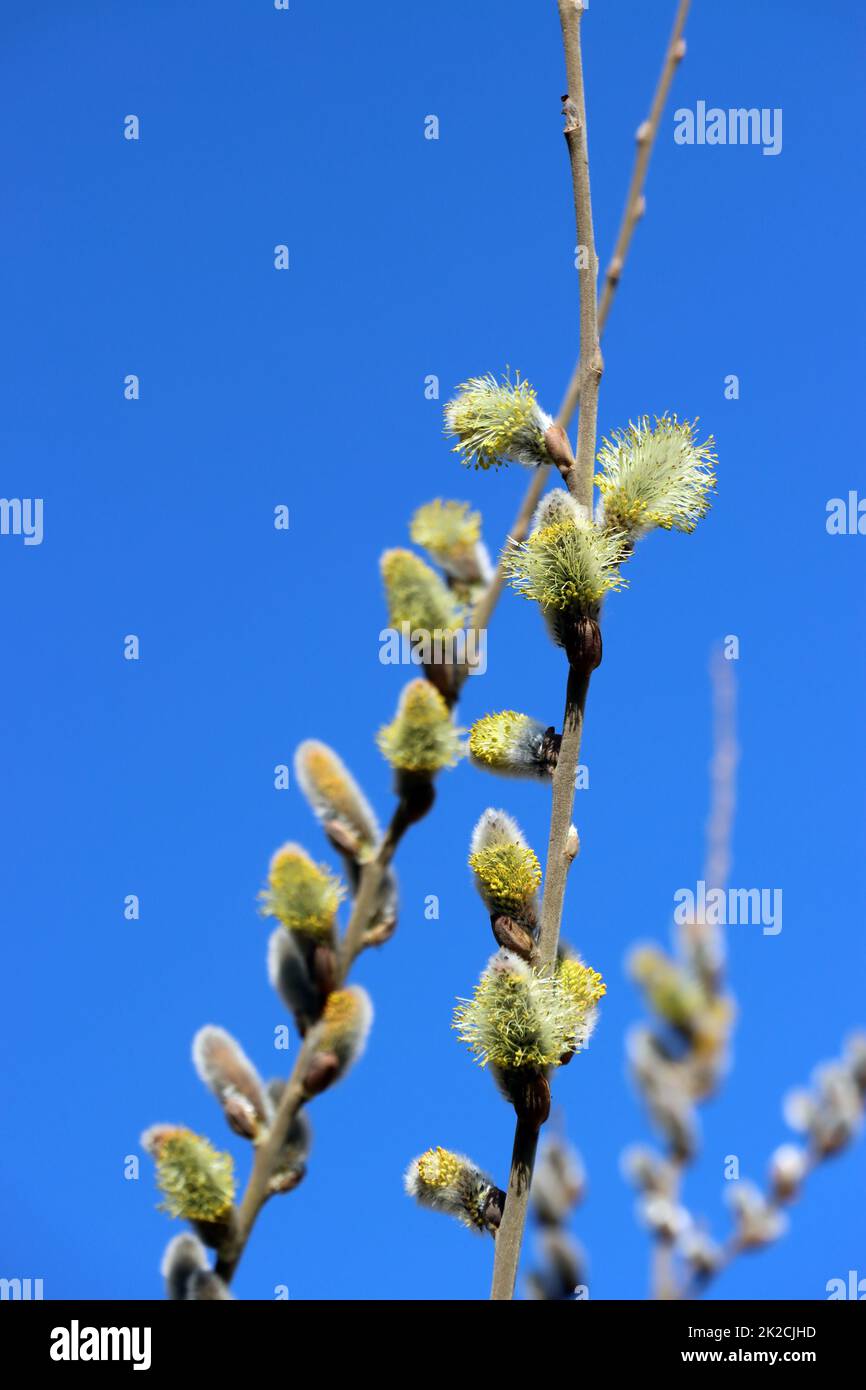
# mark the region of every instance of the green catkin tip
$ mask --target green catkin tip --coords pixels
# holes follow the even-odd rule
[[[516,462],[532,468],[552,462],[544,436],[554,421],[539,407],[534,389],[517,374],[513,384],[507,375],[500,381],[489,374],[468,380],[459,387],[457,396],[445,406],[445,434],[458,440],[453,450],[460,454],[465,464],[485,469],[509,462]]]
[[[525,542],[509,542],[503,558],[506,576],[517,593],[538,603],[545,610],[560,612],[570,609],[592,616],[606,594],[626,587],[627,582],[619,572],[619,566],[626,557],[627,547],[622,537],[590,525],[576,525],[567,520],[554,523],[532,533]]]
[[[544,725],[524,714],[511,710],[507,710],[487,715],[475,722],[470,731],[469,750],[472,761],[479,767],[504,775],[535,777],[550,776],[552,762],[545,754],[545,740],[547,731]]]
[[[676,416],[666,414],[651,424],[647,415],[605,439],[597,456],[600,470],[595,479],[602,498],[599,518],[606,529],[621,532],[633,539],[656,527],[691,532],[710,508],[710,496],[716,485],[714,439],[699,444],[695,437],[697,422],[679,421]]]
[[[390,625],[397,629],[407,622],[411,629],[431,633],[458,629],[461,624],[461,609],[455,598],[439,575],[417,555],[406,549],[393,549],[384,553],[381,560],[381,571],[385,588]]]
[[[225,1217],[234,1200],[235,1188],[232,1158],[229,1154],[217,1151],[206,1139],[185,1128],[160,1127],[153,1135],[148,1131],[143,1138],[144,1145],[155,1157],[157,1182],[164,1199],[161,1207],[173,1216],[197,1221],[216,1222]]]
[[[563,977],[561,965],[554,970],[536,968],[504,949],[492,957],[470,1000],[458,1001],[453,1023],[458,1035],[482,1066],[493,1065],[504,1073],[558,1066],[566,1055],[583,1049],[594,1022],[597,1001],[603,992],[603,984],[593,971],[579,981],[574,971]]]
[[[377,739],[378,747],[391,766],[402,771],[417,773],[435,773],[456,763],[463,751],[458,731],[455,727],[447,704],[439,692],[424,679],[416,679],[404,688],[395,719],[380,730]]]
[[[495,1195],[501,1201],[502,1195],[494,1186],[491,1179],[464,1155],[437,1146],[429,1149],[412,1161],[404,1176],[405,1189],[421,1206],[453,1216],[463,1225],[478,1232],[495,1229],[499,1219],[491,1219],[490,1199]]]
[[[291,843],[285,845],[273,855],[269,871],[268,888],[261,894],[263,915],[277,918],[288,930],[315,937],[329,939],[332,934],[336,912],[345,891],[338,878],[324,865],[316,865],[300,846]]]

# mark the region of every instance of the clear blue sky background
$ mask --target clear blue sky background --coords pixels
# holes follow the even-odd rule
[[[424,400],[424,376],[438,374],[445,394],[469,374],[518,366],[555,411],[578,345],[573,210],[558,100],[564,84],[556,5],[503,0],[410,5],[212,0],[9,4],[3,18],[2,416],[2,495],[45,498],[44,544],[2,537],[3,671],[3,1275],[44,1278],[46,1297],[160,1297],[158,1263],[173,1224],[157,1210],[150,1160],[127,1182],[123,1162],[151,1121],[183,1121],[249,1159],[196,1079],[188,1057],[193,1030],[209,1020],[230,1028],[268,1075],[289,1066],[271,1039],[283,1016],[264,975],[267,926],[255,911],[270,852],[289,837],[327,853],[297,788],[276,792],[272,772],[307,735],[334,742],[386,816],[391,781],[372,736],[393,710],[405,673],[378,663],[380,550],[405,543],[411,510],[438,494],[481,506],[492,550],[501,543],[526,480],[518,468],[494,476],[463,472],[441,435],[441,403]],[[592,785],[577,801],[584,850],[570,887],[566,932],[610,983],[592,1049],[561,1076],[555,1097],[590,1169],[590,1194],[575,1227],[590,1251],[592,1296],[639,1298],[646,1292],[648,1247],[617,1165],[622,1148],[648,1131],[624,1072],[624,1034],[642,1011],[622,964],[634,939],[666,940],[674,890],[700,875],[711,741],[708,653],[726,633],[738,634],[742,765],[733,883],[784,889],[784,931],[775,939],[745,925],[729,932],[731,979],[741,1009],[733,1065],[723,1096],[705,1110],[702,1155],[687,1200],[724,1234],[723,1161],[731,1153],[754,1178],[784,1136],[780,1098],[864,1022],[864,665],[862,577],[866,538],[826,535],[826,500],[866,486],[857,408],[862,379],[862,13],[854,4],[698,2],[650,174],[647,205],[606,336],[600,426],[605,433],[643,411],[699,415],[721,455],[718,503],[694,536],[654,536],[631,565],[632,588],[608,604],[605,662],[592,685],[585,749]],[[395,940],[360,963],[378,1015],[364,1064],[315,1107],[316,1144],[307,1183],[267,1211],[236,1282],[240,1296],[269,1298],[284,1283],[293,1298],[485,1298],[493,1247],[410,1205],[400,1187],[405,1162],[432,1142],[466,1150],[505,1182],[512,1116],[448,1030],[453,997],[468,993],[493,944],[464,864],[470,826],[488,803],[508,807],[543,851],[549,800],[542,786],[497,783],[464,765],[443,779],[436,813],[401,848],[402,920]],[[594,203],[603,263],[618,226],[637,126],[647,108],[675,6],[593,0],[584,26]],[[822,1298],[827,1279],[866,1269],[862,1146],[817,1175],[783,1244],[741,1263],[718,1283],[718,1296]],[[508,595],[494,619],[488,675],[467,684],[462,720],[508,705],[559,722],[564,671],[533,610]],[[697,103],[784,108],[783,151],[675,146],[672,110]],[[141,662],[122,660],[124,634],[141,636]],[[123,376],[140,374],[141,401],[123,400]],[[273,270],[273,247],[291,246],[291,271]],[[141,895],[141,921],[123,920],[126,894]],[[292,510],[288,534],[271,526],[276,503]],[[122,138],[128,113],[141,117],[140,142]],[[426,894],[440,896],[440,920],[424,920]],[[740,400],[723,398],[726,374],[740,376]],[[422,138],[429,113],[442,122],[438,143]]]

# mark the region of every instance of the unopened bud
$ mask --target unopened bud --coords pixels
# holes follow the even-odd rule
[[[574,456],[568,436],[565,430],[559,424],[551,424],[545,432],[544,437],[548,453],[552,461],[563,477],[566,477],[574,466],[575,462]]]
[[[520,956],[525,960],[529,960],[534,949],[535,943],[532,933],[525,925],[506,915],[500,914],[492,916],[491,921],[494,937],[500,946]]]
[[[340,1069],[339,1058],[333,1053],[317,1053],[312,1059],[304,1074],[303,1084],[305,1092],[310,1096],[318,1095],[327,1089],[337,1079]]]

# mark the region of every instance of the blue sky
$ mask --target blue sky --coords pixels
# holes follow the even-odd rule
[[[2,1185],[5,1277],[43,1277],[46,1297],[159,1298],[158,1260],[173,1225],[158,1211],[149,1159],[136,1182],[123,1177],[143,1126],[164,1119],[188,1123],[249,1162],[189,1064],[191,1035],[205,1021],[228,1027],[267,1075],[288,1068],[271,1039],[283,1016],[264,975],[267,927],[255,910],[271,851],[287,838],[326,851],[297,787],[275,791],[272,770],[308,735],[334,743],[386,816],[391,779],[372,741],[408,674],[379,664],[380,551],[406,542],[410,512],[433,496],[466,498],[483,510],[490,549],[501,545],[526,481],[522,471],[465,473],[441,436],[441,403],[424,399],[424,377],[438,374],[444,396],[468,375],[517,366],[555,411],[578,345],[573,209],[558,103],[564,84],[556,6],[510,0],[412,5],[206,0],[10,4],[4,7],[2,113],[7,210],[0,226],[3,496],[44,498],[44,543],[0,536],[4,612]],[[748,925],[729,930],[730,975],[740,1014],[725,1092],[704,1111],[702,1153],[685,1195],[722,1235],[725,1155],[756,1179],[785,1132],[779,1101],[865,1019],[863,536],[827,536],[827,500],[866,486],[855,421],[863,370],[862,283],[854,253],[864,218],[859,68],[864,22],[857,6],[698,1],[650,174],[646,208],[609,325],[599,421],[604,434],[643,411],[698,416],[720,453],[719,499],[695,535],[649,538],[605,616],[605,660],[591,687],[584,752],[591,779],[576,808],[584,849],[568,893],[565,932],[609,982],[593,1046],[560,1078],[554,1099],[589,1168],[590,1192],[575,1228],[590,1253],[592,1297],[644,1297],[649,1250],[618,1168],[620,1150],[648,1130],[623,1068],[624,1034],[642,1010],[622,963],[635,939],[667,940],[674,891],[700,876],[711,742],[709,652],[726,634],[737,634],[742,758],[733,883],[783,888],[784,930],[773,938]],[[442,779],[437,809],[399,851],[403,917],[395,940],[359,964],[378,1016],[364,1063],[314,1108],[315,1144],[308,1181],[265,1213],[236,1280],[240,1297],[269,1299],[282,1283],[294,1298],[486,1298],[493,1246],[411,1206],[400,1188],[405,1163],[431,1142],[465,1150],[505,1184],[512,1116],[448,1029],[454,996],[467,994],[493,945],[465,866],[469,829],[486,804],[506,806],[543,850],[549,801],[543,786],[497,783],[464,765]],[[593,195],[602,262],[616,234],[638,122],[644,117],[675,7],[593,0],[584,28]],[[862,1146],[817,1174],[784,1243],[742,1262],[718,1283],[718,1297],[822,1298],[827,1280],[866,1270]],[[531,606],[506,595],[490,633],[488,674],[467,683],[461,720],[511,705],[558,724],[565,673]],[[783,109],[783,150],[675,145],[673,110],[698,103]],[[127,633],[140,636],[141,661],[122,659]],[[290,271],[273,269],[275,244],[290,246]],[[123,920],[128,893],[141,896],[141,920]],[[140,400],[123,399],[126,374],[140,375]],[[140,116],[141,140],[122,138],[127,114]],[[288,532],[272,528],[277,504],[291,508]],[[440,920],[424,920],[425,895],[439,895]],[[426,115],[440,117],[440,140],[423,139]],[[740,377],[739,400],[723,395],[729,373]]]

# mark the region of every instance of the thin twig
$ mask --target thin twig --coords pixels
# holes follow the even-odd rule
[[[351,916],[341,943],[338,957],[337,988],[344,983],[354,961],[364,947],[364,936],[370,924],[385,873],[393,858],[398,845],[411,821],[409,817],[405,800],[401,798],[398,803],[376,856],[362,867]]]
[[[739,754],[736,732],[736,684],[731,664],[719,650],[713,654],[711,666],[714,713],[714,745],[711,766],[711,804],[707,822],[704,879],[708,888],[726,888],[730,872],[733,822],[736,808],[736,776]]]
[[[604,328],[618,286],[636,227],[645,210],[644,188],[655,140],[674,74],[686,51],[683,34],[690,7],[691,0],[680,0],[661,71],[647,118],[638,128],[636,134],[637,152],[614,251],[607,267],[598,313],[600,331]],[[560,423],[570,420],[579,401],[581,389],[581,371],[577,363],[560,409]]]
[[[709,1285],[731,1266],[743,1253],[748,1253],[751,1247],[743,1240],[741,1232],[734,1230],[721,1247],[721,1257],[712,1270],[705,1271],[699,1275],[693,1274],[686,1279],[676,1295],[680,1300],[689,1301],[698,1298],[705,1293]],[[801,1188],[815,1171],[821,1160],[815,1152],[810,1150],[807,1156],[805,1170],[802,1177]],[[784,1218],[785,1212],[783,1201],[771,1193],[766,1200],[767,1211]]]
[[[675,1262],[675,1237],[663,1234],[659,1234],[655,1242],[651,1264],[651,1279],[650,1296],[653,1301],[677,1300],[681,1295],[676,1281]],[[675,1206],[679,1200],[684,1174],[684,1161],[679,1155],[670,1159],[672,1172],[669,1199]]]
[[[569,488],[577,500],[590,514],[592,510],[598,400],[603,364],[599,342],[597,289],[598,267],[592,213],[585,100],[581,46],[581,25],[583,6],[581,0],[557,0],[564,42],[568,91],[565,101],[565,135],[570,157],[579,253],[580,351],[578,366],[580,407],[575,462],[567,479]]]

